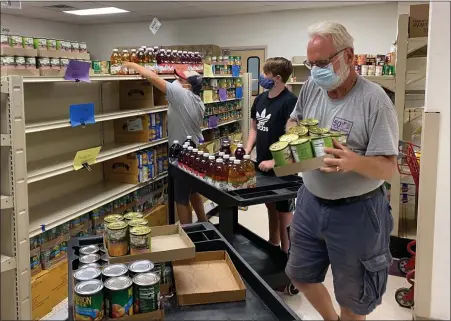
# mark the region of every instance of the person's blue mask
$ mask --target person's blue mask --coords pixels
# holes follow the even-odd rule
[[[274,80],[265,78],[263,74],[262,73],[259,77],[259,85],[265,89],[269,89],[268,90],[274,87],[275,83]]]
[[[336,75],[334,71],[333,64],[329,64],[327,67],[323,68],[314,65],[311,71],[311,75],[313,80],[317,85],[326,90],[330,90],[336,88],[337,84],[340,82],[340,76]]]

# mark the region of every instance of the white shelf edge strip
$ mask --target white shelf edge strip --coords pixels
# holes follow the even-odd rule
[[[208,130],[211,129],[215,129],[219,127],[227,125],[233,123],[243,120],[241,119],[238,119],[230,121],[217,125],[219,126],[215,128],[203,128],[202,131]]]
[[[1,134],[0,136],[1,146],[10,146],[11,144],[10,135],[6,134]]]
[[[11,196],[5,196],[1,195],[1,209],[5,209],[12,208],[13,206],[13,200]]]
[[[44,179],[69,172],[74,171],[73,166],[73,159],[75,156],[76,152],[72,153],[63,154],[63,159],[55,164],[55,158],[51,158],[38,161],[35,163],[43,163],[48,162],[49,165],[41,167],[33,168],[33,161],[28,164],[29,171],[28,172],[28,183],[32,183]],[[162,139],[146,143],[112,143],[103,146],[96,160],[96,164],[101,163],[110,159],[125,155],[134,152],[162,144],[168,142],[167,138]]]
[[[126,75],[120,76],[108,75],[103,76],[90,76],[90,81],[120,81],[125,80],[123,81],[136,80],[144,80],[146,79],[138,75]],[[35,83],[56,82],[60,82],[77,83],[77,82],[65,80],[64,77],[49,77],[38,76],[34,77],[23,77],[23,83]],[[212,77],[202,77],[207,79],[212,78],[238,78],[242,77],[242,75],[235,77],[231,75],[215,75]],[[172,75],[158,75],[163,79],[172,80],[176,78]]]
[[[12,270],[16,268],[16,260],[14,257],[4,256],[6,255],[1,255],[1,272],[6,272],[4,271]]]
[[[99,184],[94,188],[87,189],[83,192],[87,195],[78,195],[71,198],[67,195],[59,197],[58,200],[51,200],[45,204],[56,204],[60,201],[60,208],[56,207],[56,209],[46,211],[43,205],[37,207],[44,211],[46,215],[37,222],[30,221],[30,228],[29,232],[31,237],[42,233],[41,224],[45,224],[45,230],[49,230],[57,226],[67,222],[96,208],[132,192],[164,178],[168,176],[166,172],[144,183],[135,184],[115,183],[110,182],[110,184]],[[102,191],[103,195],[92,195],[96,188]],[[33,214],[33,207],[30,210],[30,217],[31,219],[36,216]],[[72,196],[77,194],[71,193]],[[77,201],[78,198],[80,202]]]
[[[42,318],[41,320],[52,321],[63,320],[67,320],[68,318],[68,298],[66,298],[61,302],[53,307],[52,311]]]
[[[156,108],[148,108],[140,110],[137,109],[133,110],[122,110],[108,113],[100,114],[95,115],[95,119],[96,123],[101,122],[117,119],[130,117],[161,112],[167,111],[169,107],[165,106],[160,106]],[[71,127],[70,120],[68,119],[58,119],[60,120],[45,121],[26,124],[25,132],[28,133],[38,132],[62,128]]]

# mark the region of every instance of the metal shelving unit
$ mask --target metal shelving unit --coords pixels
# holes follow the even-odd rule
[[[1,210],[1,269],[2,307],[1,316],[3,320],[32,319],[32,307],[29,238],[68,221],[167,176],[165,172],[151,180],[137,184],[119,183],[106,180],[102,163],[110,159],[148,148],[167,143],[167,138],[146,142],[115,142],[113,120],[167,111],[169,107],[162,102],[160,91],[158,99],[153,88],[149,100],[142,103],[142,108],[122,109],[124,103],[120,98],[120,81],[145,81],[141,76],[128,76],[91,76],[91,84],[66,81],[61,77],[22,77],[16,76],[2,77],[1,82],[2,101],[1,130],[2,161]],[[68,111],[70,104],[94,102],[95,110],[95,123],[84,126],[71,127]],[[77,151],[101,145],[101,151],[90,171],[83,169],[74,172],[73,159]],[[249,102],[249,88],[243,88],[243,105]],[[244,74],[242,86],[248,86],[249,74]],[[242,120],[234,120],[218,125],[222,126]],[[227,78],[232,76],[222,75],[213,78]],[[175,77],[169,74],[165,79],[171,80]]]

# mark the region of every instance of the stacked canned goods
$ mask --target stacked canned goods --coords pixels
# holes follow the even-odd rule
[[[391,55],[385,55],[377,54],[379,55],[364,54],[354,55],[354,64],[356,72],[360,75],[365,76],[381,76],[386,75],[395,76],[395,68],[391,60]]]
[[[74,319],[84,321],[88,319],[101,321],[104,317],[112,319],[115,319],[136,314],[148,313],[160,309],[160,283],[163,283],[161,268],[149,260],[141,260],[133,262],[128,265],[124,264],[107,264],[102,267],[88,266],[85,265],[79,268],[74,274]],[[167,278],[172,278],[172,271],[169,265],[167,270],[165,264],[163,264],[164,271],[168,271]],[[88,251],[94,250],[95,245],[91,245]],[[81,247],[80,252],[85,249]]]

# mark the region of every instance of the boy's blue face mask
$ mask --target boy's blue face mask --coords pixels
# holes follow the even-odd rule
[[[259,79],[259,85],[265,89],[270,89],[274,87],[275,83],[273,79],[271,79],[265,78],[264,74],[260,74]]]

